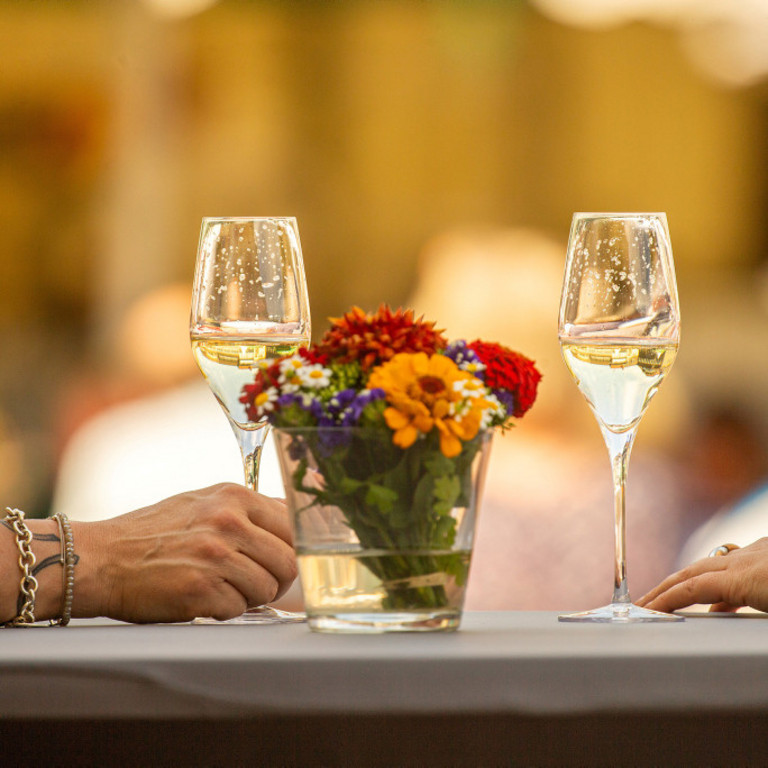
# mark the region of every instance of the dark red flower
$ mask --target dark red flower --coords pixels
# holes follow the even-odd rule
[[[536,399],[537,389],[541,376],[533,361],[521,354],[499,344],[477,340],[468,345],[478,356],[486,368],[484,375],[485,384],[492,390],[507,390],[512,394],[514,405],[512,415],[517,418],[522,417],[530,408]]]
[[[383,303],[375,314],[368,314],[358,307],[354,307],[342,317],[331,319],[331,328],[325,333],[318,346],[318,351],[334,361],[344,363],[359,361],[364,372],[392,358],[395,354],[424,352],[429,356],[447,347],[447,340],[439,330],[435,330],[434,323],[425,321],[421,318],[415,319],[413,311],[400,309],[393,311]]]

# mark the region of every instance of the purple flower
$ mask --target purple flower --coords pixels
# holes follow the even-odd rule
[[[293,404],[297,404],[302,406],[301,400],[301,396],[295,393],[287,393],[285,394],[281,394],[278,398],[278,403],[280,407],[284,407],[289,406]]]
[[[327,405],[328,412],[337,417],[343,414],[345,411],[354,400],[357,392],[351,388],[342,390],[332,396]]]
[[[364,409],[369,403],[385,397],[384,390],[379,388],[359,391],[349,388],[335,393],[326,401],[312,394],[304,392],[293,392],[281,394],[277,400],[278,409],[295,406],[306,412],[311,416],[318,427],[350,427],[357,426]]]
[[[350,388],[336,394],[327,402],[327,411],[334,423],[340,426],[356,426],[365,407],[374,400],[382,398],[386,395],[382,389],[363,390],[359,392]]]
[[[332,429],[322,430],[318,432],[318,450],[320,456],[326,457],[332,454],[335,449],[348,445],[351,439],[351,435],[343,429]]]
[[[514,413],[515,405],[515,401],[513,393],[506,389],[496,389],[491,391],[494,394],[505,409],[508,414]]]
[[[343,423],[352,425],[357,424],[364,409],[367,405],[375,400],[383,399],[386,396],[384,390],[380,388],[375,388],[367,390],[363,390],[357,394],[347,409]]]
[[[457,340],[450,343],[446,348],[445,355],[451,359],[460,369],[467,370],[483,382],[485,379],[484,370],[485,368],[479,356],[468,345],[466,341],[462,340]]]

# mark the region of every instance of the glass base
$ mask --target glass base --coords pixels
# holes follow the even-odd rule
[[[242,624],[246,625],[259,624],[274,624],[300,622],[304,622],[307,618],[305,613],[293,612],[286,611],[269,606],[260,606],[248,610],[240,616],[225,620],[218,620],[208,617],[200,617],[195,619],[190,623],[201,625]]]
[[[422,611],[402,612],[374,612],[340,613],[308,616],[308,623],[311,631],[334,633],[376,634],[394,632],[416,632],[455,631],[459,626],[462,614],[454,612]]]
[[[631,603],[612,603],[605,606],[591,610],[558,616],[558,620],[564,622],[630,623],[645,622],[669,622],[684,621],[683,616],[655,611],[640,607]]]

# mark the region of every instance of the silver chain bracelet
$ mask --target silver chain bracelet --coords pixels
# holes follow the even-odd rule
[[[19,565],[21,572],[20,592],[24,600],[18,615],[10,621],[6,622],[5,626],[19,626],[32,624],[36,621],[34,615],[36,592],[39,584],[32,572],[37,561],[31,549],[32,534],[26,524],[24,512],[17,509],[6,508],[7,513],[5,520],[9,522],[16,535],[16,542],[19,553]]]

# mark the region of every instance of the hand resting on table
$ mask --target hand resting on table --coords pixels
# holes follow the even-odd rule
[[[186,621],[202,615],[224,620],[239,615],[247,608],[273,601],[287,590],[297,574],[287,509],[282,501],[265,497],[236,484],[223,484],[174,496],[151,506],[100,522],[71,522],[77,559],[72,607],[72,617],[104,616],[131,622],[163,622]],[[36,575],[39,583],[34,617],[38,620],[61,615],[62,593],[62,571],[57,559],[60,547],[57,524],[54,520],[27,520],[27,525],[33,535],[31,547],[39,564],[50,557],[52,561]],[[7,620],[14,616],[19,594],[19,557],[13,532],[0,526],[0,619]]]
[[[762,538],[746,547],[734,549],[723,556],[703,558],[669,576],[656,587],[637,601],[637,605],[664,612],[669,612],[695,604],[711,604],[710,611],[723,612],[734,612],[741,607],[748,606],[760,611],[768,612],[768,538]]]

